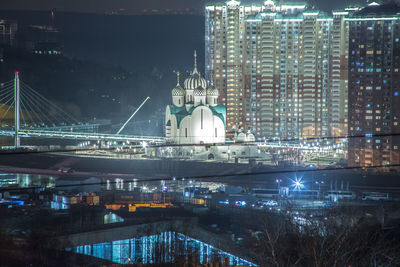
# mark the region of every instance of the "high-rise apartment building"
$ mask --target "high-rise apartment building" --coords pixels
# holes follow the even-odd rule
[[[8,45],[12,46],[15,45],[15,37],[17,32],[18,26],[17,22],[8,20],[0,20],[0,45]]]
[[[245,32],[247,23],[246,18],[250,15],[259,13],[263,10],[262,6],[257,5],[247,6],[240,5],[240,1],[231,0],[225,4],[207,5],[206,11],[206,79],[212,81],[216,87],[220,89],[220,102],[226,105],[227,109],[227,115],[226,128],[228,133],[234,129],[245,126],[246,114],[246,99],[249,99],[249,93],[245,91],[245,69],[246,41],[246,37]]]
[[[364,8],[353,12],[345,19],[349,29],[349,70],[348,74],[349,92],[349,135],[354,137],[349,139],[349,164],[353,166],[375,166],[400,163],[399,153],[400,145],[400,136],[392,136],[400,133],[400,7],[394,4],[380,5],[376,3],[372,3]]]
[[[347,34],[344,14],[337,13],[331,18],[320,12],[307,10],[305,4],[285,4],[275,5],[274,1],[269,0],[262,4],[241,5],[239,1],[232,0],[223,4],[206,6],[206,77],[214,82],[221,91],[221,100],[227,107],[227,131],[240,127],[253,132],[259,138],[282,138],[316,136],[344,135],[347,131]]]

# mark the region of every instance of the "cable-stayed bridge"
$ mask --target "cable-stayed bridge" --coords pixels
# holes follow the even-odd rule
[[[0,85],[0,136],[12,136],[14,139],[14,148],[20,147],[20,138],[50,138],[61,139],[84,140],[119,142],[147,142],[159,144],[165,142],[165,138],[161,137],[124,135],[116,134],[106,134],[96,133],[99,126],[98,124],[92,124],[82,123],[19,79],[19,74],[17,71],[13,80]]]

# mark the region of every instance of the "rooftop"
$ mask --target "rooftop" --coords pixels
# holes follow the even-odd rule
[[[352,14],[353,17],[370,16],[400,16],[400,6],[394,2],[392,2],[385,4],[381,4],[374,2],[357,11]]]

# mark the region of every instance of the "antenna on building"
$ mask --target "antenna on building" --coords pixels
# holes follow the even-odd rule
[[[51,23],[54,28],[55,22],[55,10],[53,7],[51,10]]]
[[[180,86],[180,73],[178,70],[177,75],[177,86]]]

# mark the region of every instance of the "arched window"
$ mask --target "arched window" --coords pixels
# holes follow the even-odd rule
[[[201,129],[203,129],[203,109],[201,109]]]

